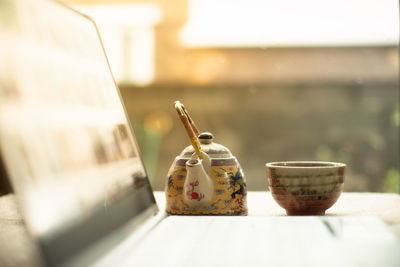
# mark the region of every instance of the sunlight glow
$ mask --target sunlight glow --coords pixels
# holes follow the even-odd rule
[[[398,1],[394,0],[295,0],[221,0],[217,1],[211,0],[190,0],[189,11],[189,19],[181,33],[181,37],[183,44],[189,47],[246,47],[269,46],[366,46],[397,45],[399,41],[399,10]]]
[[[162,12],[158,6],[151,4],[131,4],[127,5],[104,5],[82,6],[75,6],[76,9],[92,17],[98,26],[113,73],[118,82],[131,83],[143,86],[151,83],[154,79],[155,72],[154,53],[155,48],[154,37],[154,26],[162,19]]]

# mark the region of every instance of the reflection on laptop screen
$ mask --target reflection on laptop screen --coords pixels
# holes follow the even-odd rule
[[[6,169],[21,202],[22,209],[31,232],[40,242],[47,254],[51,256],[46,260],[52,265],[57,265],[77,252],[123,224],[142,211],[155,204],[149,184],[114,81],[94,23],[86,17],[56,2],[48,1],[24,1],[6,0],[0,3],[0,148]]]

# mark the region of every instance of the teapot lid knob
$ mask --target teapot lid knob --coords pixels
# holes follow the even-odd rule
[[[201,133],[198,137],[201,144],[208,144],[212,143],[213,138],[214,138],[213,134],[209,132],[205,132]]]

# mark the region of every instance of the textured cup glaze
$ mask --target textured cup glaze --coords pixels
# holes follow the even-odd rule
[[[343,189],[346,164],[341,163],[310,161],[292,161],[290,162],[274,162],[266,164],[267,172],[267,177],[269,184],[269,188],[273,197],[281,207],[286,210],[287,215],[324,215],[326,210],[332,206],[338,199]]]

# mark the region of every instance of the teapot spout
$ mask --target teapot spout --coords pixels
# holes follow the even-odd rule
[[[204,169],[204,170],[208,176],[211,176],[211,160],[208,154],[202,151],[201,152],[201,153],[203,157],[202,161],[201,159],[200,162],[201,164]],[[193,156],[192,154],[191,159],[197,159],[197,157],[196,153],[193,153]]]
[[[206,163],[208,162],[202,162],[205,160],[195,159],[191,159],[186,162],[186,167],[187,173],[184,185],[184,194],[183,199],[186,204],[193,208],[205,207],[211,202],[213,195],[214,191],[214,187],[213,182],[209,175],[204,168],[210,168],[212,167]]]

